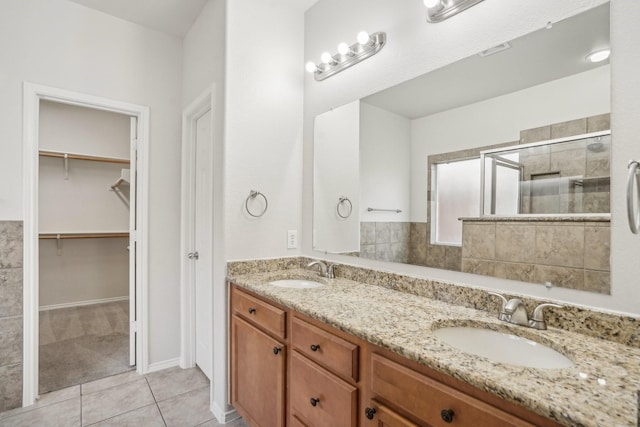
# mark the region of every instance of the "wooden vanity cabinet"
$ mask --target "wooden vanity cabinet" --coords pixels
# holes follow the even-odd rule
[[[357,338],[323,323],[290,310],[236,287],[231,286],[231,403],[251,427],[445,427],[449,426],[490,427],[510,426],[525,427],[560,427],[557,423],[460,381]]]
[[[231,294],[231,403],[251,427],[284,427],[286,423],[286,369],[287,347],[284,341],[286,331],[285,326],[286,312],[263,301],[257,299],[233,287]]]

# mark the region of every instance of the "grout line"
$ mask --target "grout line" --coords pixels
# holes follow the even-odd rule
[[[81,427],[88,427],[96,425],[105,421],[111,420],[115,418],[135,411],[154,405],[155,404],[149,404],[141,407],[137,408],[106,418],[87,425]],[[158,411],[160,412],[159,409],[158,407]],[[165,425],[166,427],[166,422]]]
[[[196,388],[180,393],[162,400],[159,402],[164,402],[187,394],[192,392],[200,390],[205,388],[209,388],[211,387],[210,384],[209,385]]]
[[[89,384],[93,382],[103,380],[115,376],[122,375],[126,374],[135,370],[135,368],[120,373],[112,374],[112,375],[95,380],[85,383],[80,384],[80,389],[81,395],[89,395],[100,392],[104,391],[120,386],[132,383],[133,382],[138,381],[143,378],[146,379],[144,375],[139,375],[138,378],[134,378],[134,379],[113,385],[97,390],[87,393],[83,393],[83,389],[82,386]]]
[[[144,376],[145,379],[150,390],[155,403],[157,409],[161,416],[163,422],[165,426],[166,427],[167,425],[166,421],[162,412],[158,404],[158,402],[156,398],[152,388],[150,385],[148,380],[146,376]]]

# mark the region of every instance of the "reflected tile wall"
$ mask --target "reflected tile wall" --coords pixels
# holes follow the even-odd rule
[[[374,259],[383,261],[405,263],[409,263],[411,228],[409,222],[360,222],[360,257]]]
[[[23,314],[22,294],[23,290],[22,278],[23,242],[23,227],[21,221],[0,221],[0,412],[22,406],[22,368]]]
[[[610,221],[587,221],[583,220],[559,221],[548,218],[535,221],[522,220],[505,222],[497,221],[463,221],[462,271],[471,273],[541,284],[551,282],[553,286],[609,294],[610,290]]]

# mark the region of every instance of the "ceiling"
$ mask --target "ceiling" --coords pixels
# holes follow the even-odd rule
[[[560,22],[554,23],[551,29],[542,29],[509,42],[512,47],[487,57],[475,55],[367,97],[363,101],[411,119],[422,117],[503,95],[602,66],[609,61],[595,64],[585,62],[586,54],[609,46],[609,4],[605,4]]]
[[[208,0],[68,0],[73,2],[146,27],[181,38],[185,35],[202,10]],[[279,0],[300,7],[305,11],[319,0]]]

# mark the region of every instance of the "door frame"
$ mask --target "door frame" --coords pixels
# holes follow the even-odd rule
[[[137,331],[136,348],[136,371],[141,374],[146,373],[149,367],[148,336],[148,237],[149,187],[149,107],[28,82],[24,82],[23,91],[23,180],[24,238],[23,261],[24,283],[23,298],[24,310],[23,363],[23,407],[35,403],[39,388],[39,246],[38,232],[39,142],[39,125],[40,101],[44,100],[129,115],[138,118],[138,160],[137,164],[138,178],[136,197],[137,204],[136,239],[138,250],[136,254],[136,327]]]
[[[182,148],[181,245],[180,251],[181,267],[181,347],[180,366],[184,369],[194,367],[196,363],[195,357],[196,351],[196,311],[194,263],[187,258],[187,253],[194,250],[195,241],[194,237],[195,223],[195,189],[196,135],[197,120],[210,109],[212,115],[211,138],[210,144],[214,145],[215,121],[214,97],[215,87],[212,85],[186,107],[183,112],[182,119]],[[213,182],[209,192],[213,198]],[[213,157],[210,166],[214,167]],[[212,229],[215,235],[212,216]],[[213,269],[213,259],[210,259],[211,264]],[[212,338],[212,354],[213,352],[213,335]],[[211,149],[212,157],[215,150]],[[213,310],[213,300],[211,304]]]

